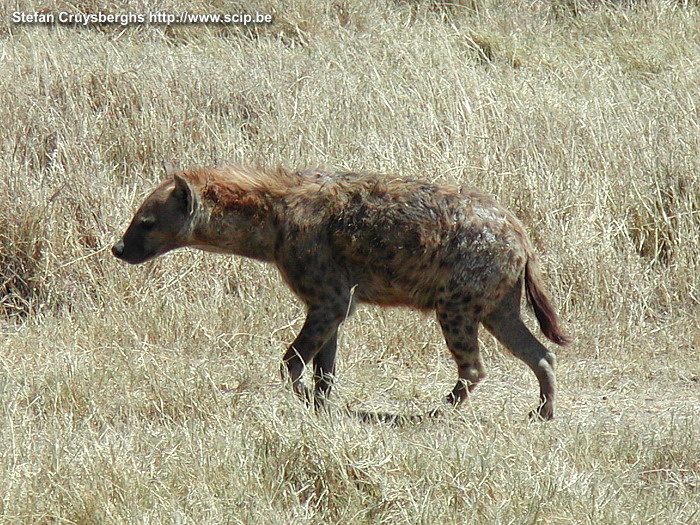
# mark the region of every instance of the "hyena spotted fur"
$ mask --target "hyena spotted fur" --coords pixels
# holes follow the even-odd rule
[[[543,286],[536,255],[519,220],[490,196],[470,189],[365,173],[330,173],[318,170],[300,172],[252,170],[234,166],[178,171],[167,165],[168,177],[143,202],[122,238],[111,248],[115,257],[132,264],[142,263],[176,248],[190,247],[213,252],[234,254],[274,263],[291,289],[308,307],[305,323],[283,358],[283,372],[289,375],[295,393],[320,405],[330,392],[335,366],[338,328],[359,302],[435,311],[448,347],[457,365],[459,379],[446,400],[454,406],[462,401],[485,375],[478,348],[478,330],[481,323],[511,352],[530,367],[539,381],[540,403],[533,415],[546,419],[554,417],[555,393],[555,356],[533,336],[520,317],[521,297],[523,289],[545,336],[560,346],[568,343]],[[314,373],[314,396],[301,383],[302,370],[312,361]]]

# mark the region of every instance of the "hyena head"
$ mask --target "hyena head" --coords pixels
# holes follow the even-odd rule
[[[128,228],[120,240],[115,243],[111,250],[114,256],[130,264],[137,264],[145,262],[176,248],[186,246],[190,240],[193,220],[198,203],[197,195],[188,182],[170,167],[166,165],[167,174],[172,176],[172,180],[162,184],[151,193],[136,212]]]

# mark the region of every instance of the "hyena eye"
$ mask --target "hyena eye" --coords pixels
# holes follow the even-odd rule
[[[145,230],[149,230],[153,229],[156,223],[156,222],[154,218],[145,218],[141,220],[141,227]]]

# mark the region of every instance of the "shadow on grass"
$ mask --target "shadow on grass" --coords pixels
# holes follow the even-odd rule
[[[410,425],[414,425],[428,420],[441,418],[444,414],[444,411],[440,409],[434,409],[422,414],[398,414],[379,411],[371,411],[352,409],[348,407],[344,410],[347,414],[365,423],[374,424],[384,424],[399,427]]]

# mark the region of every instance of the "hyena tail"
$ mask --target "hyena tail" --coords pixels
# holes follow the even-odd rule
[[[525,286],[528,302],[533,310],[543,332],[545,336],[553,342],[559,345],[564,346],[570,343],[571,339],[565,334],[564,334],[559,326],[559,319],[551,303],[544,290],[543,281],[536,258],[531,255],[528,259],[525,270]]]

